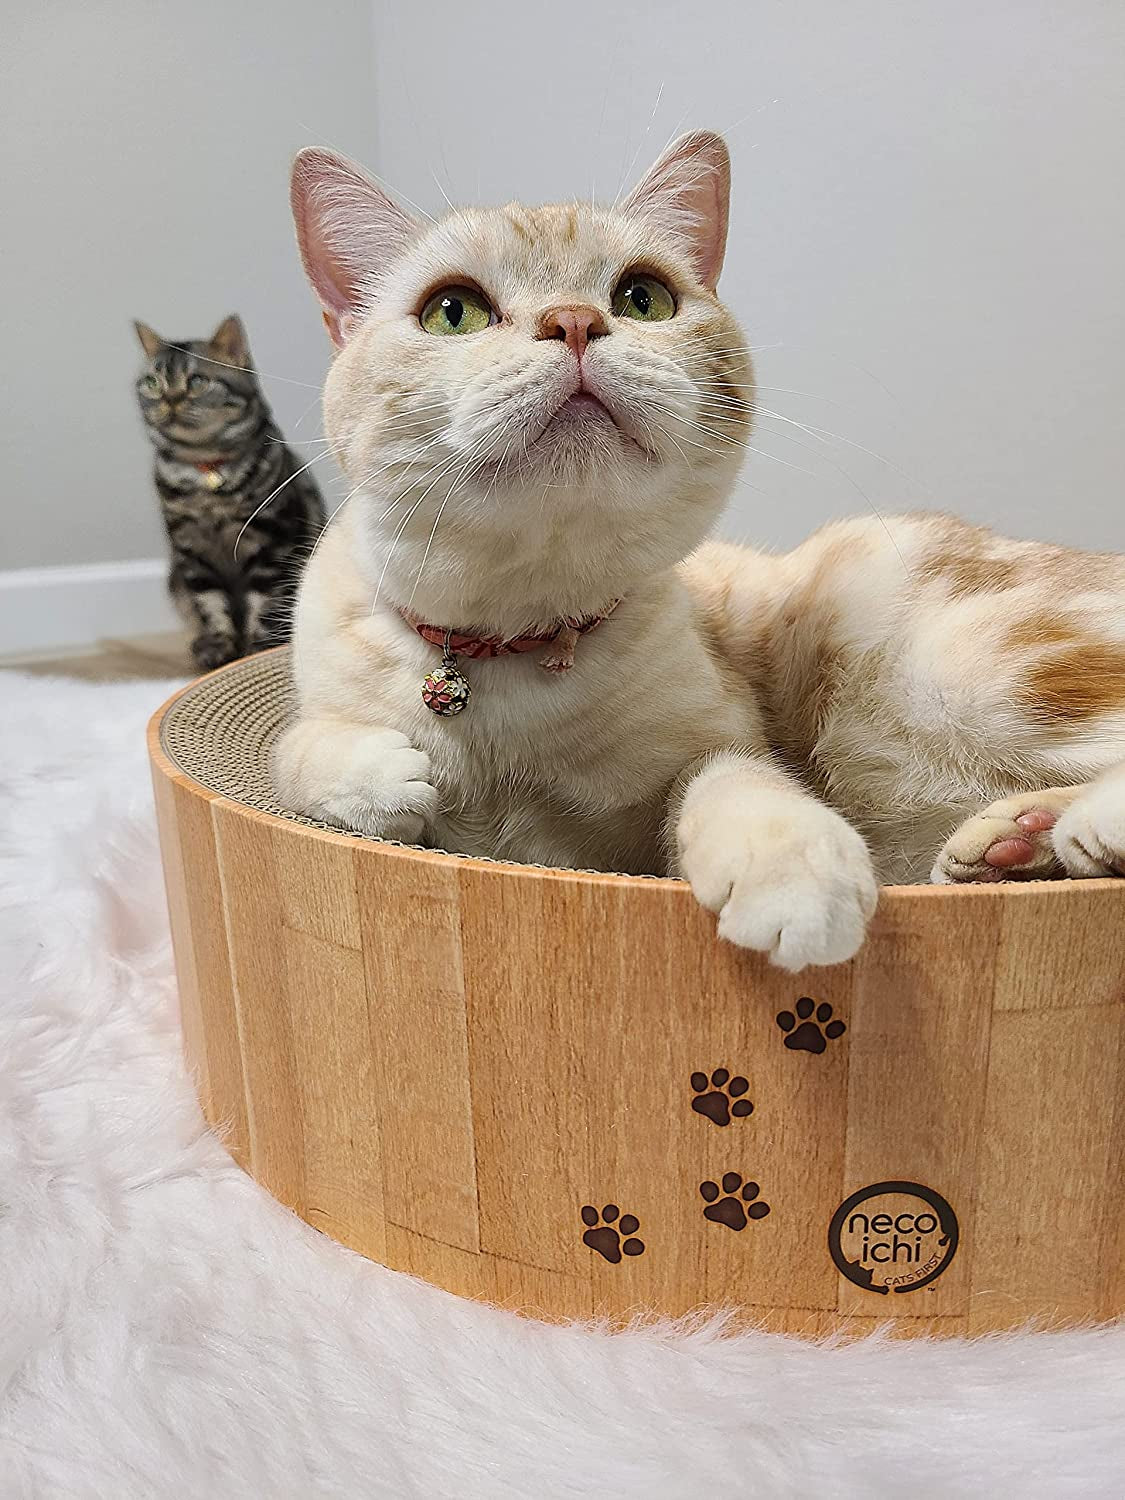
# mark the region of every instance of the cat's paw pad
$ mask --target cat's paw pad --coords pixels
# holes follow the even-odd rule
[[[770,1205],[761,1199],[759,1183],[744,1180],[740,1174],[728,1171],[721,1179],[721,1184],[708,1179],[700,1184],[699,1191],[705,1202],[703,1213],[705,1218],[739,1232],[745,1229],[749,1221],[762,1219],[771,1213]]]
[[[616,1204],[606,1204],[600,1212],[592,1205],[584,1205],[581,1210],[581,1220],[587,1227],[582,1235],[583,1243],[595,1251],[611,1264],[620,1264],[623,1255],[633,1257],[642,1254],[645,1249],[644,1242],[635,1236],[640,1226],[637,1218],[631,1214],[620,1215],[620,1211]]]
[[[242,655],[237,638],[217,632],[205,632],[192,639],[190,646],[191,657],[200,671],[210,671],[234,661]]]
[[[732,1077],[727,1069],[719,1067],[709,1075],[702,1071],[691,1074],[691,1084],[694,1095],[691,1108],[718,1126],[728,1126],[732,1118],[744,1118],[753,1112],[754,1104],[744,1097],[749,1087],[748,1079],[739,1075]]]
[[[944,845],[930,875],[935,884],[984,883],[1015,879],[1044,879],[1058,877],[1064,872],[1054,846],[1053,830],[1062,809],[1052,805],[1051,793],[1012,797],[993,804],[958,827]]]
[[[823,1002],[818,1005],[809,997],[803,997],[798,1000],[794,1011],[784,1010],[778,1013],[775,1019],[777,1027],[784,1033],[784,1045],[791,1050],[797,1050],[820,1054],[826,1050],[828,1042],[842,1037],[847,1028],[843,1020],[833,1019],[833,1006]]]

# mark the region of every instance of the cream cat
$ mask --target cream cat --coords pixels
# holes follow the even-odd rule
[[[372,834],[509,860],[624,871],[681,873],[719,920],[719,934],[790,969],[845,960],[857,950],[876,902],[876,880],[922,877],[949,831],[992,799],[1008,799],[969,820],[939,854],[938,879],[1114,871],[1125,852],[1125,800],[1115,779],[1074,790],[1125,757],[1125,563],[996,538],[942,517],[830,526],[787,557],[703,542],[727,499],[749,430],[754,382],[741,331],[715,295],[726,239],[730,163],[721,139],[699,131],[672,145],[622,205],[460,210],[435,223],[416,222],[346,160],[319,149],[301,153],[293,171],[293,205],[301,254],[338,352],[325,387],[326,433],[355,490],[312,557],[302,585],[293,653],[299,711],[274,755],[278,790],[297,810]],[[440,681],[421,695],[449,643],[472,692],[461,713]]]

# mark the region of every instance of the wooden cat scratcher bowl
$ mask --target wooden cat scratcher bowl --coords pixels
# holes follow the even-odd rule
[[[150,745],[188,1055],[205,1112],[242,1166],[312,1225],[372,1258],[457,1292],[553,1319],[732,1307],[744,1321],[802,1334],[866,1330],[888,1321],[899,1331],[955,1334],[1098,1319],[1125,1312],[1125,881],[885,890],[867,945],[852,963],[791,978],[715,938],[715,923],[681,882],[511,866],[390,845],[322,828],[279,809],[269,784],[268,751],[288,708],[285,654],[244,660],[188,686],[153,718]]]

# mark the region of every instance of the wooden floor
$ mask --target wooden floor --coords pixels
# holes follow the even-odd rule
[[[127,639],[104,639],[85,647],[76,647],[69,651],[18,655],[0,655],[0,669],[18,670],[36,675],[61,676],[77,680],[100,682],[139,680],[159,680],[196,675],[187,650],[186,638],[176,631]]]

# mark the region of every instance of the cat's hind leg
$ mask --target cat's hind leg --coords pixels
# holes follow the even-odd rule
[[[994,803],[961,825],[945,843],[930,876],[935,883],[966,883],[1017,879],[1090,878],[1125,874],[1125,767],[1118,767],[1092,782],[1078,786],[1018,794]]]
[[[1083,788],[1055,788],[1033,793],[1021,793],[996,801],[960,825],[942,847],[930,876],[933,883],[975,883],[1015,879],[1045,879],[1061,877],[1065,872],[1055,851],[1051,833],[1058,819]]]

